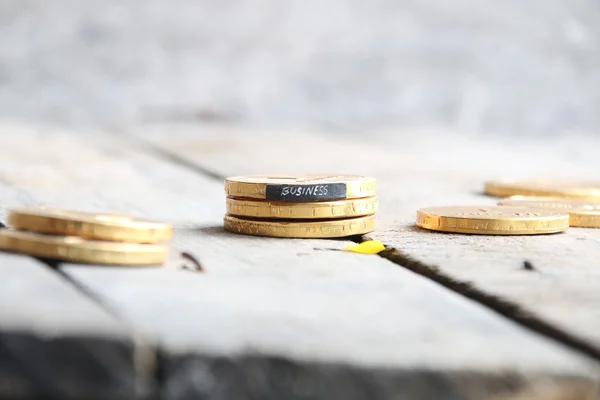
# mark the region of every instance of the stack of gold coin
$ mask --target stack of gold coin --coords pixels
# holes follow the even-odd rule
[[[600,201],[600,182],[578,181],[552,180],[492,180],[485,182],[485,190],[486,194],[497,197],[524,196],[538,196],[569,199],[575,199],[593,201]]]
[[[372,178],[355,175],[306,175],[260,176],[234,176],[225,180],[227,214],[224,218],[225,229],[231,232],[250,235],[274,237],[303,238],[335,238],[363,234],[373,231],[375,227],[375,215],[378,207],[376,181]]]
[[[546,180],[541,181],[529,180],[504,180],[500,181],[489,181],[485,183],[485,190],[488,195],[506,198],[498,202],[498,205],[512,207],[526,207],[541,210],[550,210],[567,212],[569,216],[569,225],[575,227],[600,228],[600,183],[585,181]]]
[[[596,202],[583,200],[547,197],[512,196],[506,199],[502,200],[497,204],[504,206],[512,206],[527,207],[548,210],[559,210],[566,211],[569,215],[569,225],[573,227],[600,228],[600,202]]]
[[[0,250],[26,254],[33,256],[70,262],[112,265],[156,265],[163,264],[167,257],[168,249],[166,245],[160,243],[172,238],[173,230],[171,225],[156,222],[144,221],[125,215],[99,214],[76,211],[41,208],[8,210],[8,222],[9,228],[0,230]]]
[[[528,235],[564,232],[570,227],[600,228],[600,183],[585,181],[543,180],[494,180],[485,182],[485,194],[497,197],[508,197],[498,202],[498,206],[471,206],[439,207],[422,209],[417,211],[417,225],[426,229],[448,232],[493,235]]]

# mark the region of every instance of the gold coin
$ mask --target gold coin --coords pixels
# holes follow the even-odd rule
[[[225,230],[236,233],[259,236],[294,238],[335,238],[363,234],[373,231],[375,228],[375,216],[370,216],[336,220],[316,221],[312,220],[308,221],[302,221],[294,220],[290,221],[256,220],[225,215],[224,220]]]
[[[42,207],[38,208],[10,210],[8,216],[8,225],[16,229],[35,232],[79,237],[91,239],[143,243],[154,243],[171,239],[173,232],[172,225],[162,223],[138,220],[126,215],[97,214],[89,212],[66,210],[60,210]]]
[[[132,266],[155,265],[163,264],[167,257],[168,251],[165,245],[151,244],[120,243],[103,241],[88,240],[77,237],[67,236],[58,236],[29,232],[25,232],[8,229],[0,229],[0,250],[25,254],[37,257],[56,259],[71,262],[110,265],[128,265]]]
[[[325,202],[296,203],[272,201],[248,200],[233,198],[227,198],[227,214],[245,217],[264,218],[293,219],[319,219],[346,218],[369,215],[376,213],[378,205],[376,196],[367,198]]]
[[[230,177],[225,180],[225,191],[228,196],[239,198],[248,198],[265,199],[271,201],[306,202],[331,201],[362,198],[375,196],[377,189],[375,179],[357,175],[296,175],[266,176],[253,175],[247,176]]]
[[[489,195],[500,197],[508,197],[516,195],[531,196],[541,196],[565,198],[595,200],[600,200],[600,182],[571,181],[551,180],[499,180],[495,181],[489,181],[485,182],[485,192]]]
[[[448,232],[493,235],[520,235],[553,233],[565,231],[569,225],[569,214],[559,210],[548,210],[523,207],[491,206],[450,206],[448,207],[435,207],[420,209],[417,213],[417,225],[426,229]]]
[[[561,199],[546,197],[513,196],[507,199],[501,200],[497,205],[528,207],[546,209],[560,209],[569,213],[569,225],[575,227],[579,227],[600,228],[600,202],[596,202],[584,200],[568,199]]]

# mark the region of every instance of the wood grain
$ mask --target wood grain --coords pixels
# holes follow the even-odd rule
[[[46,265],[32,258],[2,253],[0,257],[0,280],[2,284],[0,295],[0,397],[14,399],[51,398],[62,399],[131,399],[148,391],[149,365],[136,364],[135,358],[140,355],[142,360],[147,349],[135,349],[132,338],[124,325]]]
[[[493,205],[499,200],[481,195],[484,180],[499,178],[539,178],[594,179],[600,163],[596,154],[600,139],[590,135],[571,135],[547,140],[499,137],[492,139],[479,135],[440,130],[413,129],[411,136],[400,128],[376,127],[363,134],[342,135],[308,130],[289,131],[275,127],[241,128],[235,125],[201,126],[174,124],[136,131],[139,137],[171,151],[183,159],[222,175],[274,173],[354,173],[372,175],[378,179],[380,206],[377,231],[371,236],[430,266],[438,266],[443,273],[460,282],[469,282],[486,293],[511,302],[600,349],[600,282],[598,269],[600,230],[579,228],[572,228],[565,234],[529,237],[498,237],[446,234],[426,231],[415,227],[416,210],[422,207],[452,205]],[[524,272],[521,267],[526,259],[536,266],[537,273]]]
[[[121,314],[139,335],[160,346],[160,380],[164,399],[205,398],[300,398],[333,399],[418,397],[479,399],[540,392],[539,399],[546,399],[561,393],[578,398],[593,396],[597,388],[598,365],[564,347],[516,325],[430,281],[377,257],[329,250],[343,248],[340,241],[264,239],[228,234],[221,229],[225,202],[222,183],[172,158],[166,159],[122,136],[45,130],[39,133],[26,127],[11,127],[11,131],[19,131],[19,143],[0,135],[0,145],[5,146],[6,156],[0,160],[1,180],[6,205],[44,205],[127,213],[170,221],[176,225],[171,264],[161,269],[94,268],[63,264],[60,270],[92,291]],[[201,261],[205,273],[179,270],[179,251],[191,252]],[[198,163],[196,149],[212,152],[199,141],[186,157]],[[170,143],[179,143],[175,134]],[[246,149],[253,155],[255,147]]]

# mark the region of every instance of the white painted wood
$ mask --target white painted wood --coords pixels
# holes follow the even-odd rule
[[[54,397],[64,399],[88,398],[93,399],[127,399],[147,392],[150,365],[146,364],[148,350],[143,347],[134,348],[133,340],[126,327],[99,305],[82,293],[65,278],[38,260],[25,256],[2,253],[0,259],[0,397],[17,399]]]
[[[139,334],[161,345],[165,397],[174,399],[189,396],[218,399],[237,394],[239,398],[291,396],[295,386],[278,381],[277,373],[285,373],[286,379],[303,379],[312,398],[355,397],[362,393],[372,397],[393,398],[407,392],[423,398],[437,398],[443,393],[470,399],[507,395],[510,386],[517,393],[557,393],[564,391],[581,396],[593,393],[597,366],[559,344],[531,332],[427,280],[378,257],[327,250],[342,247],[342,242],[329,240],[285,240],[239,236],[223,232],[220,221],[225,208],[222,182],[137,148],[134,142],[122,136],[45,130],[39,133],[25,127],[10,127],[11,131],[19,132],[19,142],[0,135],[0,144],[7,152],[0,162],[7,205],[38,204],[131,213],[174,222],[177,227],[172,249],[189,251],[198,257],[207,271],[202,274],[176,270],[177,263],[165,268],[127,269],[63,265],[62,270],[116,308]],[[226,147],[212,147],[200,143],[188,150],[203,149],[206,154],[226,152]],[[178,143],[176,135],[164,142]],[[254,158],[255,147],[247,149]],[[338,388],[340,381],[352,382]],[[38,178],[43,173],[52,181]]]
[[[173,124],[136,130],[139,137],[170,150],[186,160],[223,175],[237,175],[247,173],[327,172],[368,174],[378,178],[380,206],[377,231],[370,236],[384,242],[425,263],[439,266],[443,272],[460,281],[468,281],[486,292],[514,302],[567,332],[579,337],[600,348],[600,270],[597,266],[600,258],[600,229],[571,228],[566,234],[532,237],[492,237],[433,233],[414,227],[416,210],[421,207],[445,205],[494,205],[497,199],[481,195],[484,180],[498,178],[547,178],[596,179],[600,163],[597,154],[600,138],[590,135],[557,136],[547,140],[509,137],[490,137],[446,131],[374,127],[370,130],[349,135],[329,134],[325,131],[287,130],[274,127],[201,126]],[[529,260],[539,269],[540,273],[528,273],[520,269],[523,260]]]

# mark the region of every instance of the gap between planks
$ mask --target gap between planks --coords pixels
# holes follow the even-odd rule
[[[123,308],[128,308],[130,317],[137,318],[136,327],[151,328],[163,333],[161,346],[172,353],[161,359],[160,380],[172,393],[198,393],[197,379],[208,373],[251,393],[255,388],[244,388],[246,375],[238,372],[257,374],[254,384],[265,383],[259,390],[272,396],[270,382],[280,375],[282,364],[274,355],[282,353],[291,360],[284,378],[297,377],[329,387],[340,377],[348,380],[349,387],[385,395],[390,398],[408,387],[431,396],[438,390],[449,390],[476,398],[478,393],[488,396],[495,386],[495,391],[542,391],[536,398],[545,399],[574,385],[574,393],[589,393],[590,382],[557,375],[556,386],[547,386],[553,366],[561,374],[571,368],[574,354],[495,315],[424,279],[379,258],[359,258],[355,255],[326,252],[310,255],[312,262],[323,261],[320,266],[298,261],[295,252],[310,245],[311,241],[281,241],[234,237],[214,230],[190,237],[180,236],[182,242],[202,249],[237,244],[262,254],[247,270],[208,274],[201,279],[190,279],[163,269],[143,272],[115,270],[66,265],[69,275],[92,286]],[[87,147],[74,135],[58,136],[54,146],[69,155],[70,163],[84,158],[92,171],[81,174],[54,160],[52,154],[36,154],[50,163],[48,172],[56,177],[50,189],[45,191],[44,182],[27,175],[5,176],[14,185],[6,194],[9,199],[28,188],[33,202],[69,202],[69,206],[87,204],[126,207],[132,205],[122,195],[122,189],[129,188],[140,210],[156,212],[164,205],[178,203],[181,209],[166,210],[174,221],[179,218],[216,222],[214,211],[221,207],[223,193],[216,196],[218,184],[199,179],[197,171],[166,165],[152,166],[158,159],[119,148],[118,143]],[[94,188],[105,180],[113,185],[114,192],[107,192],[99,201],[83,187],[62,198],[61,189],[92,183]],[[185,202],[190,195],[211,197],[219,207]],[[464,341],[469,342],[471,351],[456,354],[446,345]],[[265,352],[255,359],[239,355],[247,344]],[[206,326],[190,324],[175,314],[199,317]],[[297,348],[290,348],[289,329],[309,334],[294,338]],[[532,372],[537,369],[544,372],[541,376],[529,375],[524,381],[516,371]],[[303,359],[303,351],[325,362],[321,365]],[[481,372],[464,379],[461,374],[470,368]],[[239,328],[239,338],[228,333],[230,325]],[[178,331],[178,323],[194,329],[187,332]],[[106,165],[115,165],[115,171],[105,171]],[[270,337],[264,325],[275,329]],[[339,336],[340,325],[349,329]],[[215,347],[228,353],[213,354]],[[24,153],[30,159],[37,159],[35,154]],[[192,354],[181,354],[182,346]],[[247,329],[237,324],[246,320]],[[352,318],[346,318],[350,304]],[[391,383],[403,381],[401,388]],[[355,299],[361,289],[364,297]],[[332,398],[321,392],[319,398]],[[238,268],[247,266],[237,260]],[[278,279],[284,274],[291,274],[285,279]],[[162,191],[153,188],[157,182]],[[364,268],[367,261],[373,268]],[[525,347],[532,354],[523,354]],[[186,335],[171,338],[177,333]]]
[[[379,256],[403,268],[434,281],[442,286],[482,305],[504,317],[508,318],[525,327],[572,348],[600,362],[600,349],[577,336],[560,329],[535,315],[513,302],[485,292],[475,287],[472,283],[460,281],[441,271],[439,267],[424,263],[407,255],[400,249],[384,244],[385,250],[379,253]],[[367,234],[351,238],[354,242],[359,243],[376,239]]]
[[[55,399],[128,399],[146,396],[152,383],[149,373],[154,363],[151,349],[140,345],[121,322],[94,301],[60,277],[46,264],[32,257],[0,252],[0,274],[3,286],[0,297],[0,397],[18,399],[42,398]]]
[[[441,271],[439,267],[426,264],[407,255],[400,249],[386,246],[386,249],[378,255],[393,263],[434,281],[445,287],[470,299],[525,327],[552,339],[585,354],[590,357],[600,361],[600,349],[579,337],[557,327],[538,317],[512,301],[495,296],[477,288],[472,283],[460,281]],[[361,241],[372,240],[369,236],[365,235]]]
[[[313,173],[327,171],[334,165],[350,173],[364,173],[382,177],[390,189],[393,181],[401,181],[418,188],[423,199],[437,199],[435,191],[422,190],[422,186],[432,185],[441,175],[448,190],[454,185],[468,189],[475,175],[493,177],[499,166],[486,158],[498,159],[504,151],[512,151],[517,162],[501,164],[503,172],[516,176],[528,173],[540,176],[550,171],[558,176],[594,175],[581,166],[594,160],[592,141],[589,137],[576,137],[572,139],[557,138],[553,146],[540,150],[538,142],[528,140],[514,147],[511,141],[497,141],[498,148],[490,147],[475,135],[468,135],[460,140],[473,143],[473,149],[467,154],[453,138],[447,139],[443,135],[452,133],[433,130],[411,132],[411,136],[396,135],[388,129],[373,129],[366,141],[363,129],[349,136],[332,135],[326,131],[296,130],[287,142],[280,137],[285,135],[277,129],[228,125],[165,124],[130,130],[137,139],[161,147],[161,151],[179,160],[181,165],[193,164],[194,168],[209,169],[216,176],[246,173],[250,174],[270,172],[273,166],[281,167],[276,173]],[[547,318],[548,314],[541,314],[528,310],[532,304],[522,305],[502,290],[490,291],[476,281],[469,285],[456,270],[434,267],[433,263],[410,256],[398,244],[390,244],[384,257],[394,263],[435,281],[452,290],[528,328],[596,359],[600,359],[600,338],[582,334],[560,319]],[[529,153],[536,150],[547,152],[540,163],[529,163]],[[417,166],[423,171],[423,183],[409,172]],[[473,202],[474,194],[466,192],[454,198],[463,198],[468,205]],[[387,233],[381,236],[379,230],[367,236],[387,242]],[[394,151],[401,144],[407,148],[400,160]],[[470,170],[475,163],[482,165],[481,172],[473,174]],[[173,134],[167,141],[162,134],[166,129]],[[295,157],[289,158],[290,143],[293,143]],[[578,155],[578,164],[571,161],[573,151]],[[385,203],[385,193],[380,193],[380,203]],[[268,152],[268,161],[260,155]],[[193,157],[196,150],[202,157]],[[461,162],[461,157],[467,159],[467,163]]]

